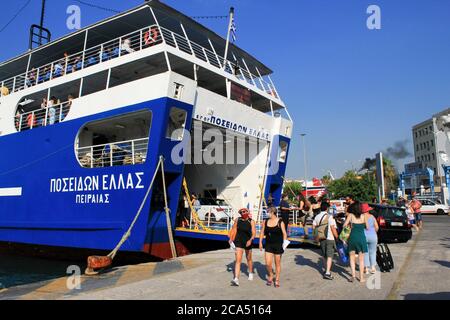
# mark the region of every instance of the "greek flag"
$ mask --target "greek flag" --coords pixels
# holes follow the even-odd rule
[[[234,17],[231,24],[231,30],[232,42],[236,42],[237,39],[236,34],[237,29],[236,27]]]

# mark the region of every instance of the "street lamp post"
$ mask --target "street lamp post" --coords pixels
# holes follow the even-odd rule
[[[306,134],[302,133],[304,134],[301,134],[303,145],[304,151],[303,149],[304,157],[304,172],[305,178],[304,176],[305,186],[305,197],[308,198],[308,191],[307,178],[308,180],[307,171],[307,162],[306,147],[305,138]]]

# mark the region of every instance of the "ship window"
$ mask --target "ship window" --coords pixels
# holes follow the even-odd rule
[[[182,84],[176,83],[175,82],[175,87],[174,98],[180,100],[182,98],[182,94],[184,89],[184,86]]]
[[[97,121],[91,122],[82,127],[76,140],[75,144],[76,156],[81,166],[87,168],[92,168],[144,164],[147,157],[150,130],[152,118],[152,113],[148,110],[143,110]]]
[[[84,96],[92,94],[106,89],[108,76],[108,71],[104,71],[85,77],[83,80],[82,92],[81,96]]]
[[[288,147],[288,143],[284,141],[281,141],[279,145],[279,154],[278,161],[285,164],[287,155]]]
[[[167,128],[166,137],[173,140],[174,141],[182,141],[184,136],[184,130],[186,125],[187,113],[185,110],[179,108],[173,107],[170,111],[168,127]]]

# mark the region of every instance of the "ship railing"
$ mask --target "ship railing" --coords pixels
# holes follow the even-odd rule
[[[270,77],[271,76],[262,76],[256,67],[257,75],[251,73],[244,59],[240,62],[236,59],[232,62],[217,54],[211,43],[211,50],[204,47],[192,41],[186,36],[178,34],[168,29],[156,25],[152,25],[136,31],[131,32],[122,36],[79,52],[69,55],[68,54],[55,61],[39,67],[33,68],[27,72],[6,80],[0,81],[0,96],[23,90],[34,85],[43,83],[86,68],[104,62],[145,49],[164,42],[169,45],[185,53],[193,56],[217,68],[221,69],[261,91],[266,93],[278,99],[279,95]]]
[[[257,69],[258,75],[251,73],[245,61],[239,62],[238,61],[232,62],[217,54],[217,52],[208,49],[188,39],[187,36],[183,36],[163,27],[160,27],[165,43],[197,58],[204,61],[217,68],[223,69],[228,73],[233,75],[240,80],[245,82],[272,96],[279,100],[279,96],[273,82],[269,76],[263,77]]]
[[[65,56],[55,61],[36,68],[32,68],[30,71],[0,82],[0,97],[43,83],[86,68],[94,65],[151,47],[158,44],[162,43],[162,38],[157,25],[153,25],[124,35],[101,44],[73,54]],[[151,30],[155,30],[154,34]]]
[[[207,215],[202,222],[205,227],[212,231],[221,232],[227,232],[231,230],[233,226],[235,214],[232,210],[228,215],[227,220],[217,221],[211,215]],[[268,207],[263,207],[258,218],[258,210],[252,212],[253,221],[254,219],[256,223],[257,234],[260,231],[265,220],[269,218],[267,211]],[[289,215],[289,231],[291,235],[296,232],[296,229],[292,229],[292,227],[299,227],[302,221],[298,211],[292,211]],[[198,225],[191,215],[191,219],[190,224],[185,228],[191,230],[195,230],[200,227]],[[281,218],[280,211],[278,207],[278,212],[277,216]]]
[[[35,129],[39,127],[43,127],[55,124],[63,121],[69,112],[72,102],[65,102],[53,106],[49,106],[32,111],[23,113],[17,113],[15,119],[15,124],[16,128],[19,132],[22,131]]]
[[[77,148],[77,157],[82,167],[89,168],[109,167],[116,166],[130,165],[143,164],[146,160],[147,155],[149,138],[130,140],[104,144]]]

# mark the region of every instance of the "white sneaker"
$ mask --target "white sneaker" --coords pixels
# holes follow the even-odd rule
[[[253,281],[254,277],[254,274],[253,273],[249,273],[248,279],[249,281]]]
[[[239,280],[236,278],[232,280],[231,283],[233,286],[239,286]]]

